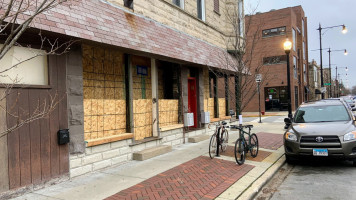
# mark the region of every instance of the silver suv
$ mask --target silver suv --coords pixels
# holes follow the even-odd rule
[[[312,157],[322,157],[339,158],[347,160],[352,160],[354,165],[356,165],[356,133],[355,118],[343,102],[339,100],[322,100],[319,101],[302,104],[297,110],[292,120],[286,117],[285,122],[291,124],[284,135],[284,145],[287,162],[291,162],[293,158]]]

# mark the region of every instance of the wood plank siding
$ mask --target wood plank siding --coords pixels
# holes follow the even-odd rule
[[[38,184],[69,173],[69,158],[68,145],[58,145],[57,138],[57,133],[59,129],[64,129],[68,128],[66,84],[66,55],[60,56],[49,56],[48,60],[50,89],[30,88],[22,88],[12,89],[10,94],[7,98],[7,126],[11,127],[17,124],[19,120],[25,119],[31,114],[40,106],[44,104],[49,105],[51,97],[58,95],[57,100],[60,100],[58,104],[48,117],[33,121],[10,133],[7,140],[9,164],[9,185],[10,189],[14,189],[32,184]]]

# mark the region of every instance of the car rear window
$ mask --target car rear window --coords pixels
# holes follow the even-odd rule
[[[311,123],[324,122],[345,121],[349,121],[350,117],[346,109],[343,105],[337,105],[333,106],[319,106],[301,107],[298,109],[294,119],[294,122],[299,123]]]

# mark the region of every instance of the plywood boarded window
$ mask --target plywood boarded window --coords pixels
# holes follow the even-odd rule
[[[114,49],[95,47],[87,45],[83,45],[83,79],[84,101],[84,126],[85,140],[87,141],[95,139],[106,138],[126,133],[126,112],[125,89],[125,71],[123,59],[123,53]]]
[[[133,109],[134,131],[134,136],[135,140],[141,140],[148,137],[152,137],[152,95],[151,76],[151,72],[150,59],[148,58],[137,56],[132,56],[132,69],[133,91]],[[146,70],[142,71],[139,70]]]
[[[179,78],[179,67],[172,63],[164,62],[160,62],[158,68],[158,86],[159,108],[159,127],[165,127],[180,124],[179,117],[179,99],[180,95]]]

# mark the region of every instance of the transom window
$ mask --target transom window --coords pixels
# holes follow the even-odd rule
[[[48,67],[46,51],[42,50],[25,47],[13,46],[7,53],[0,61],[0,84],[16,84],[39,85],[48,85]],[[0,44],[0,48],[4,45]],[[11,69],[7,71],[7,69]]]
[[[285,35],[286,33],[286,27],[279,27],[277,28],[267,29],[262,31],[262,37],[268,37],[280,35]]]

